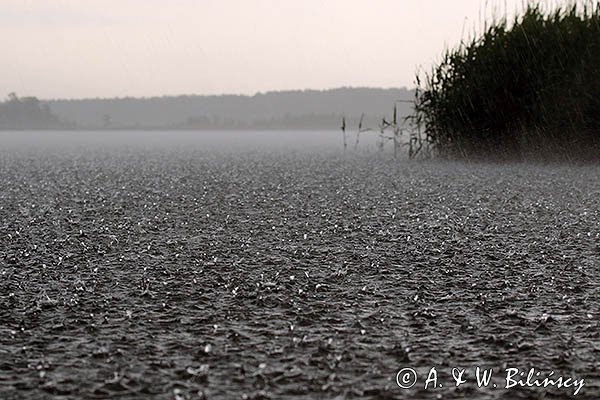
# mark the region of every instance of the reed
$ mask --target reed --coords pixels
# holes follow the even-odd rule
[[[414,114],[409,117],[413,125],[423,129],[424,140],[437,154],[448,157],[471,158],[583,158],[600,159],[600,5],[597,1],[548,9],[538,3],[529,3],[510,24],[505,16],[490,23],[481,35],[445,52],[440,63],[422,78],[418,74]]]

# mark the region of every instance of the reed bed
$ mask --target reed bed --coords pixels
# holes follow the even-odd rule
[[[497,18],[483,30],[482,34],[446,51],[440,63],[422,77],[417,76],[417,87],[414,113],[410,118],[416,126],[422,128],[426,142],[441,156],[456,158],[489,158],[522,159],[533,158],[600,160],[600,1],[549,8],[537,3],[527,3],[522,13],[509,22],[507,17]]]

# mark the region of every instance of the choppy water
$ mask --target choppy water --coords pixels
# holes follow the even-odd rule
[[[472,380],[461,388],[452,388],[451,368],[476,368],[531,368],[587,380],[578,398],[597,399],[600,394],[600,168],[593,166],[419,162],[399,161],[373,152],[341,155],[340,133],[300,133],[313,139],[310,146],[294,132],[274,144],[275,132],[192,133],[187,132],[17,132],[0,134],[0,283],[0,399],[76,398],[245,399],[284,398],[446,398],[465,399],[566,398],[573,390],[553,388],[480,389]],[[407,366],[419,372],[419,385],[404,391],[396,384],[396,373]],[[443,388],[424,390],[424,375],[436,365]]]

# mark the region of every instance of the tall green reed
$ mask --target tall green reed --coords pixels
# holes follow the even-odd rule
[[[509,23],[506,18],[498,19],[489,24],[481,35],[445,52],[440,63],[422,78],[417,76],[417,88],[415,100],[415,112],[410,118],[413,124],[423,129],[426,141],[441,156],[468,158],[525,158],[529,156],[600,159],[600,2],[590,2],[584,5],[576,4],[547,10],[540,4],[528,4],[522,14]]]

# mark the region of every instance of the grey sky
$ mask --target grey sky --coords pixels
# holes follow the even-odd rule
[[[438,58],[446,45],[453,45],[460,40],[463,29],[468,32],[481,25],[482,15],[514,10],[522,5],[521,0],[220,0],[1,0],[0,5],[0,47],[4,56],[0,68],[0,97],[10,92],[47,98],[65,98],[162,95],[179,94],[254,93],[260,91],[310,88],[317,89],[345,86],[369,86],[386,87],[413,86],[414,72],[419,65],[427,67]]]

